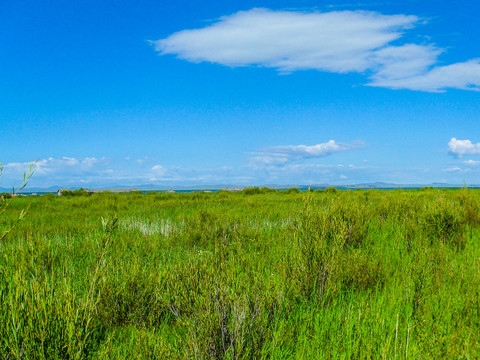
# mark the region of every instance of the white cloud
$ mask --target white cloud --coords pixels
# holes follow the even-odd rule
[[[88,157],[82,158],[66,157],[56,158],[50,157],[48,158],[30,162],[15,162],[7,163],[4,167],[4,172],[2,175],[2,186],[17,186],[23,178],[23,174],[28,171],[30,166],[33,166],[33,176],[28,182],[30,186],[40,186],[44,187],[53,186],[67,186],[72,183],[81,184],[91,181],[109,177],[114,171],[108,167],[110,160],[103,158]]]
[[[302,145],[297,145],[277,146],[265,148],[258,152],[253,154],[250,162],[254,165],[267,165],[284,164],[293,161],[298,161],[306,159],[324,157],[336,153],[343,152],[366,146],[362,142],[350,143],[340,143],[330,139],[328,142],[310,146]]]
[[[453,138],[448,142],[449,149],[449,153],[455,157],[460,158],[464,155],[475,155],[480,154],[480,143],[473,144],[470,140],[460,140]]]
[[[370,86],[437,92],[447,88],[455,88],[469,90],[478,90],[480,86],[480,65],[478,60],[472,60],[462,63],[435,67],[438,55],[443,51],[434,46],[413,44],[391,45],[393,41],[401,39],[405,31],[415,26],[420,20],[417,16],[407,15],[384,15],[376,12],[358,11],[307,12],[291,11],[275,11],[267,9],[253,9],[248,11],[241,11],[229,16],[222,17],[212,24],[203,28],[176,32],[164,39],[154,41],[155,49],[162,55],[171,54],[194,63],[209,62],[233,67],[256,66],[274,68],[283,73],[309,69],[338,73],[369,73],[371,79]]]
[[[407,89],[434,92],[441,92],[448,88],[454,88],[466,90],[480,91],[480,59],[474,59],[469,61],[445,66],[438,66],[427,72],[415,76],[400,78],[395,78],[391,76],[384,77],[376,76],[374,81],[370,84],[371,86],[386,87],[394,89]]]
[[[471,169],[464,169],[457,167],[451,167],[453,168],[448,168],[441,171],[449,173],[462,172],[467,172]]]
[[[465,165],[470,166],[480,166],[480,161],[476,161],[469,159],[471,160],[463,161],[463,162]]]
[[[30,187],[48,187],[52,186],[69,187],[87,187],[91,188],[106,187],[112,187],[137,186],[153,184],[186,185],[216,184],[227,183],[241,183],[252,179],[231,167],[223,166],[211,168],[193,168],[178,166],[165,166],[159,165],[147,166],[146,162],[152,161],[146,157],[140,162],[123,159],[116,161],[104,158],[97,159],[92,157],[80,158],[67,157],[57,158],[50,157],[33,162],[12,162],[3,166],[3,171],[0,178],[0,186],[5,187],[17,186],[22,181],[24,172],[28,171],[30,165],[36,164],[33,176],[28,183]]]
[[[268,184],[324,184],[336,184],[339,180],[343,182],[346,178],[351,179],[352,183],[357,182],[371,181],[376,178],[372,174],[378,174],[378,168],[367,166],[359,166],[338,164],[334,165],[318,164],[306,164],[288,163],[286,164],[280,164],[270,165],[263,167],[254,168],[254,174],[257,182]]]
[[[210,168],[195,168],[176,166],[169,166],[155,165],[150,170],[148,177],[149,181],[163,183],[169,182],[170,183],[195,184],[195,185],[202,184],[208,184],[223,183],[226,181],[236,181],[240,180],[244,177],[233,170],[234,168],[225,166]]]
[[[152,167],[151,170],[155,172],[164,172],[165,170],[166,169],[162,166],[160,165],[156,165]]]
[[[156,165],[151,168],[151,172],[157,176],[163,176],[167,173],[167,169],[164,167],[160,165]]]
[[[378,50],[373,54],[373,58],[378,65],[372,67],[374,74],[372,76],[373,82],[369,85],[375,85],[383,81],[398,81],[402,79],[407,79],[414,78],[427,71],[429,67],[436,63],[437,57],[442,51],[433,46],[410,44],[406,44],[401,46],[388,46]],[[389,85],[386,87],[393,87]]]
[[[50,157],[51,158],[36,161],[20,163],[9,163],[5,165],[5,169],[17,173],[22,173],[28,170],[30,166],[34,166],[34,173],[38,175],[46,175],[57,172],[62,171],[74,172],[87,171],[97,164],[104,161],[105,159],[100,160],[93,157],[80,158],[80,159],[70,157],[54,158]]]
[[[241,11],[229,16],[224,16],[212,25],[201,29],[180,31],[171,35],[167,38],[155,42],[156,48],[161,54],[175,54],[180,58],[195,62],[207,61],[229,66],[242,66],[257,65],[275,68],[285,72],[303,69],[313,69],[343,73],[355,71],[364,71],[372,66],[372,52],[399,38],[403,29],[410,27],[417,21],[418,17],[401,15],[387,16],[372,12],[352,11],[313,13],[282,11],[274,11],[266,9],[253,9],[249,11]]]

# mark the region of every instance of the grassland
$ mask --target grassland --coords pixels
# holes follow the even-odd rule
[[[20,210],[29,206],[28,215],[0,242],[0,359],[347,359],[380,358],[397,359],[480,358],[480,192],[466,189],[452,190],[429,189],[402,191],[338,191],[291,193],[247,191],[243,193],[185,194],[96,194],[89,196],[16,198],[0,218],[0,231],[16,223]]]

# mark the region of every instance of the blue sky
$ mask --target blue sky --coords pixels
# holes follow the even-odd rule
[[[480,24],[476,18],[480,5],[470,1],[293,1],[97,1],[39,1],[5,0],[0,3],[0,160],[3,164],[0,188],[18,184],[31,161],[38,161],[29,186],[95,187],[152,185],[177,186],[224,184],[252,185],[275,184],[354,184],[367,182],[480,184]]]

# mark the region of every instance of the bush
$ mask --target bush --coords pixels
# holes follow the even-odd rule
[[[88,196],[92,194],[86,190],[88,189],[80,188],[82,189],[74,190],[72,193],[73,196]]]
[[[81,188],[82,189],[72,190],[74,191],[68,190],[66,190],[61,192],[61,196],[67,196],[65,197],[74,196],[90,196],[91,194],[87,189]]]
[[[334,187],[329,187],[325,189],[326,194],[327,193],[331,193],[333,194],[338,192],[338,190]]]
[[[427,235],[432,245],[438,240],[445,244],[451,244],[462,248],[465,244],[465,221],[462,217],[459,209],[457,209],[454,203],[448,202],[444,199],[440,198],[435,205],[428,209],[425,215],[425,227]]]
[[[263,194],[268,193],[272,193],[276,191],[277,190],[266,187],[262,187],[261,189],[260,187],[260,192]]]
[[[0,199],[9,199],[13,196],[11,194],[7,192],[4,192],[0,194]]]
[[[248,187],[244,189],[243,190],[242,192],[246,195],[253,195],[260,194],[260,188],[258,187]]]

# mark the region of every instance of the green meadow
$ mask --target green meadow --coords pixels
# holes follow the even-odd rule
[[[339,191],[334,189],[307,192],[281,191],[254,188],[237,193],[226,192],[177,194],[153,193],[70,195],[15,198],[0,217],[0,232],[13,228],[0,242],[0,359],[6,359],[432,359],[480,358],[480,191],[465,189],[447,190]],[[29,209],[21,221],[17,220],[22,209]],[[0,200],[0,209],[9,200]]]

